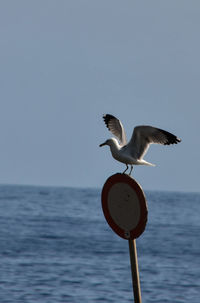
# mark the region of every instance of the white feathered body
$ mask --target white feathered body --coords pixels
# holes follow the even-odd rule
[[[127,146],[128,145],[121,147],[119,144],[117,140],[118,139],[112,138],[108,140],[108,141],[113,158],[120,162],[121,162],[128,165],[128,164],[133,165],[142,165],[155,166],[155,165],[146,161],[142,159],[135,159],[130,153],[130,149],[126,148]]]

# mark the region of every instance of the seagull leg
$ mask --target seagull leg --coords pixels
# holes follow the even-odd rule
[[[126,168],[123,173],[124,175],[125,173],[128,169],[128,165],[126,163]]]
[[[131,165],[131,167],[129,175],[131,175],[133,169],[133,165]]]

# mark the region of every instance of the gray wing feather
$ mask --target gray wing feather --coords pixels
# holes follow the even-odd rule
[[[150,145],[150,144],[155,143],[165,145],[176,144],[182,141],[174,135],[164,130],[150,126],[138,126],[134,128],[132,136],[130,141],[127,146],[128,148],[129,146],[131,154],[134,158],[138,159],[142,159],[143,157],[146,153]]]
[[[121,121],[112,115],[108,114],[107,114],[103,116],[104,121],[107,127],[111,132],[114,135],[118,138],[122,146],[123,146],[127,143],[126,138],[126,136],[123,125],[122,125]]]

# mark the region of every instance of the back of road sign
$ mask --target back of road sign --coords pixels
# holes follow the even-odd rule
[[[133,178],[126,174],[117,173],[108,178],[103,187],[102,192],[102,206],[105,218],[112,229],[121,237],[125,239],[134,239],[138,237],[142,234],[145,229],[147,218],[148,211],[145,196],[143,191],[141,187]]]

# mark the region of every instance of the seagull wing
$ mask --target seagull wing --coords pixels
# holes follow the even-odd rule
[[[164,130],[150,126],[138,126],[134,128],[132,136],[130,141],[127,146],[130,150],[132,156],[137,159],[142,159],[143,157],[146,153],[150,145],[151,144],[155,143],[165,145],[176,144],[182,141],[174,135]]]
[[[108,114],[107,114],[103,116],[104,121],[107,127],[111,132],[114,135],[118,138],[122,146],[123,146],[127,143],[126,138],[126,136],[123,125],[122,125],[121,121],[112,115]]]

